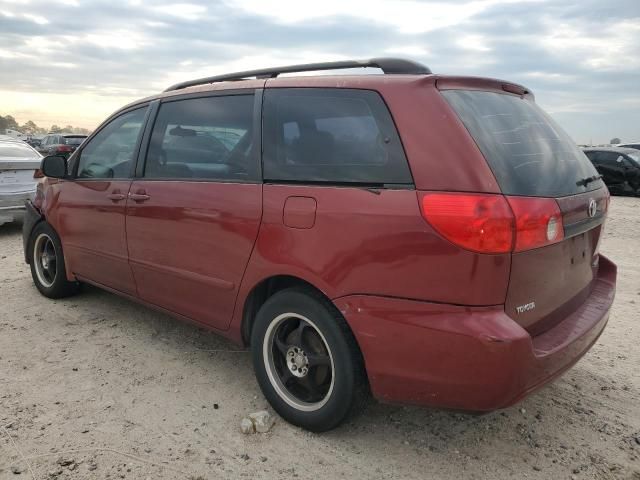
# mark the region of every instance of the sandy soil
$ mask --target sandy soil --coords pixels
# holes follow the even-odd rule
[[[238,424],[244,415],[267,406],[255,382],[249,356],[222,338],[94,288],[86,288],[82,295],[62,301],[50,301],[37,294],[23,260],[19,226],[0,226],[0,478],[146,479],[293,478],[305,479],[374,478],[530,478],[543,479],[620,478],[640,480],[640,348],[640,199],[614,197],[602,251],[619,265],[618,293],[609,326],[591,352],[559,380],[510,409],[482,416],[475,416],[423,409],[372,404],[362,415],[337,430],[323,435],[310,434],[279,420],[269,434],[241,435]]]

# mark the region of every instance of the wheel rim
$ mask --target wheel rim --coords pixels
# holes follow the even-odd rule
[[[294,313],[283,313],[275,318],[269,325],[263,341],[263,359],[270,382],[280,397],[292,407],[302,411],[315,411],[325,405],[331,396],[335,380],[334,375],[335,369],[332,354],[324,336],[315,324],[304,316]]]
[[[36,239],[34,243],[34,251],[33,260],[38,281],[44,286],[48,288],[52,286],[56,278],[57,272],[57,257],[54,243],[50,236],[42,232]]]

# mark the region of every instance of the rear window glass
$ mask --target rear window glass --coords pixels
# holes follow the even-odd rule
[[[376,92],[363,90],[302,88],[266,90],[264,98],[264,115],[265,135],[263,159],[265,180],[280,181],[376,184],[411,184],[412,179],[397,131],[385,104]]]
[[[0,158],[39,158],[39,155],[32,149],[26,145],[22,145],[16,142],[17,143],[4,143],[0,144]]]
[[[63,137],[63,139],[66,145],[71,145],[76,146],[81,144],[86,138],[87,137]]]
[[[575,194],[600,188],[603,183],[599,180],[590,182],[584,187],[582,180],[597,175],[597,171],[584,154],[560,127],[533,102],[517,96],[483,91],[448,90],[441,93],[456,112],[477,144],[495,175],[503,193],[511,195],[557,197]]]

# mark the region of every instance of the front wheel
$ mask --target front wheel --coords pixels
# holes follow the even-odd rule
[[[258,312],[252,332],[251,343],[253,362],[257,379],[264,395],[281,417],[293,424],[317,432],[329,430],[341,423],[346,417],[366,397],[366,379],[360,352],[350,329],[340,314],[330,302],[321,295],[313,291],[300,288],[290,288],[277,293],[268,299]]]
[[[79,286],[77,282],[71,282],[67,280],[61,242],[57,234],[47,222],[41,222],[34,227],[29,241],[31,274],[35,285],[41,294],[49,298],[62,298],[75,294],[78,290]]]

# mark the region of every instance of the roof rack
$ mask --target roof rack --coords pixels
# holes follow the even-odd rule
[[[332,70],[358,68],[365,68],[369,67],[382,69],[385,74],[432,74],[431,70],[427,67],[419,63],[409,60],[397,58],[375,58],[367,60],[351,60],[319,63],[303,64],[238,72],[202,78],[178,83],[166,89],[165,92],[178,90],[193,86],[218,82],[227,81],[241,80],[252,77],[259,78],[274,78],[283,73],[292,73],[314,71]]]

